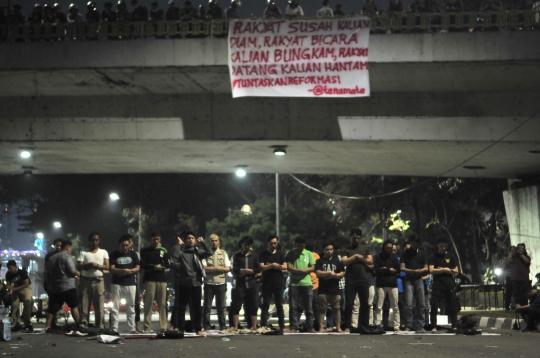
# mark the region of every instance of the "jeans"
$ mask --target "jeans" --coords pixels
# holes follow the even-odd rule
[[[226,284],[215,285],[205,284],[204,289],[203,321],[203,326],[206,330],[210,328],[210,318],[212,302],[215,296],[216,302],[216,306],[218,318],[219,325],[220,331],[226,328],[225,318],[224,314],[225,308],[225,296],[227,288]]]
[[[425,308],[425,303],[424,284],[422,279],[420,278],[413,280],[404,280],[405,310],[405,316],[404,314],[405,322],[402,324],[407,328],[412,329],[413,313],[413,296],[416,300],[416,304],[415,317],[418,323],[418,328],[423,328],[425,325],[425,320],[424,316]]]
[[[437,328],[437,316],[440,306],[440,302],[444,299],[446,302],[446,313],[448,316],[451,323],[452,328],[457,328],[457,313],[455,295],[453,291],[449,289],[434,289],[432,293],[431,300],[431,313],[430,315],[432,328]]]
[[[306,318],[306,330],[309,332],[313,330],[314,316],[312,305],[313,291],[312,286],[289,286],[289,295],[290,307],[289,311],[290,315],[289,319],[290,321],[290,328],[294,330],[298,330],[298,319],[299,321],[298,313],[299,301],[301,301],[302,305],[305,310]]]
[[[358,319],[358,327],[362,326],[366,328],[369,327],[369,288],[370,286],[368,281],[353,281],[347,280],[345,286],[345,316],[343,320],[343,327],[351,329],[354,300],[358,294],[360,305]]]
[[[112,284],[111,287],[111,294],[113,306],[111,312],[111,317],[110,326],[114,331],[118,331],[119,317],[119,313],[120,303],[121,299],[125,299],[126,316],[127,320],[128,328],[130,332],[135,331],[135,302],[136,286],[134,285],[127,286]]]
[[[379,287],[377,290],[377,305],[375,309],[375,325],[381,325],[381,313],[385,297],[388,297],[390,305],[393,311],[394,316],[393,329],[398,330],[400,326],[400,319],[398,303],[398,289],[390,287]],[[387,320],[385,324],[388,324]]]
[[[176,326],[180,332],[185,330],[185,314],[188,303],[190,306],[190,313],[192,326],[195,333],[199,332],[202,328],[201,323],[201,307],[200,300],[202,292],[202,287],[200,286],[192,287],[175,285],[175,308],[177,309],[176,316]]]
[[[283,299],[283,295],[284,287],[265,287],[263,283],[262,292],[262,297],[261,322],[261,326],[265,326],[267,325],[269,313],[268,312],[272,296],[274,297],[274,302],[278,315],[278,322],[280,329],[284,329],[284,320]]]

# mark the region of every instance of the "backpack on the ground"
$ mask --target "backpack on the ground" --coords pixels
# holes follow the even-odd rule
[[[474,328],[478,321],[478,317],[474,314],[471,314],[463,316],[457,321],[457,326],[458,334],[468,335],[472,335],[481,334],[481,331],[479,331]]]

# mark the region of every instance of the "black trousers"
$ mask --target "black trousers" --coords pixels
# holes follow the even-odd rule
[[[175,309],[177,309],[176,314],[176,326],[180,332],[185,330],[185,314],[188,303],[190,306],[190,313],[192,326],[194,332],[199,332],[202,328],[202,312],[200,300],[202,294],[202,290],[201,286],[191,287],[175,285]]]
[[[515,304],[518,304],[522,306],[526,306],[528,303],[528,299],[526,295],[523,291],[524,288],[530,285],[530,281],[522,281],[512,280],[512,286],[514,301]]]
[[[346,280],[345,287],[345,315],[342,328],[347,328],[351,329],[352,315],[354,301],[357,294],[360,302],[360,307],[358,321],[358,326],[369,327],[369,281],[355,281]]]
[[[537,324],[540,323],[540,308],[536,307],[531,307],[520,310],[521,315],[527,324],[527,328],[531,330],[536,330]]]
[[[456,301],[454,292],[450,289],[433,289],[431,299],[430,301],[431,305],[430,317],[431,325],[435,329],[437,326],[437,315],[440,307],[443,300],[447,303],[445,304],[446,310],[446,315],[448,315],[452,328],[457,328],[457,314]]]
[[[505,283],[504,303],[504,308],[509,310],[511,302],[513,294],[513,290],[511,276],[506,276]]]
[[[246,315],[253,316],[257,316],[257,304],[258,292],[257,287],[246,288],[245,286],[237,286],[234,291],[233,298],[232,296],[231,311],[233,316],[239,314],[242,305],[244,305],[244,310]]]
[[[262,289],[262,293],[261,326],[266,326],[268,321],[269,315],[268,311],[270,306],[272,297],[274,298],[274,302],[278,315],[278,322],[280,329],[284,329],[284,320],[283,299],[284,287],[266,287],[263,283]]]
[[[213,285],[205,284],[204,289],[204,296],[203,319],[203,325],[205,329],[209,329],[210,325],[211,306],[213,300],[215,296],[216,300],[216,307],[218,318],[219,326],[220,330],[226,329],[225,317],[224,313],[225,309],[225,297],[227,288],[226,284],[217,285]]]

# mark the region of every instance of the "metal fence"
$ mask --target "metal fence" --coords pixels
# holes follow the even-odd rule
[[[229,20],[197,21],[188,22],[178,21],[133,22],[45,24],[25,24],[13,26],[4,25],[0,26],[0,39],[7,41],[48,41],[71,40],[121,40],[147,38],[173,38],[214,36],[219,37],[226,37],[228,33]],[[539,29],[535,17],[536,13],[531,10],[520,11],[513,10],[509,11],[487,12],[443,13],[425,13],[419,14],[387,13],[374,16],[371,23],[371,31],[375,34],[382,34],[416,32],[476,31],[489,30],[526,30]]]

